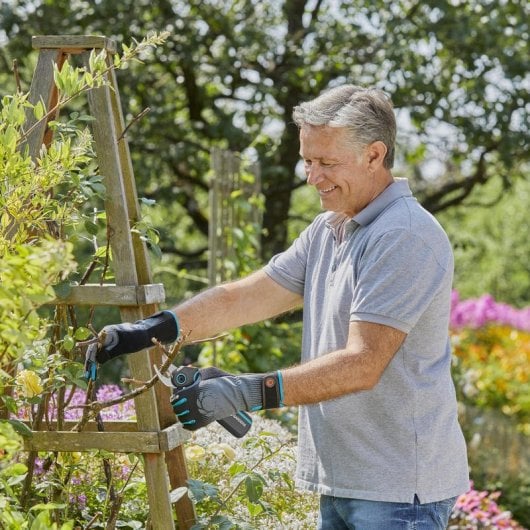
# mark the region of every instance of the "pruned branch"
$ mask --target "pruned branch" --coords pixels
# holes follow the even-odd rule
[[[75,406],[69,408],[79,408],[83,409],[83,417],[71,430],[75,432],[80,432],[89,419],[96,416],[102,410],[109,407],[126,402],[140,395],[150,389],[160,379],[156,372],[149,380],[137,388],[123,395],[113,399],[105,401],[92,401],[83,405]],[[188,333],[179,337],[169,352],[158,340],[153,339],[153,344],[162,349],[167,355],[166,359],[159,368],[160,373],[165,373],[179,353],[183,343],[189,335]]]

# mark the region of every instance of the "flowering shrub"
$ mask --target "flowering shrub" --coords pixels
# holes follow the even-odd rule
[[[519,520],[527,525],[530,521],[528,506],[530,458],[527,451],[530,433],[530,373],[528,369],[530,361],[530,308],[518,309],[496,302],[489,294],[477,299],[460,301],[457,292],[453,293],[451,321],[454,358],[453,373],[462,414],[462,423],[468,442],[468,452],[473,478],[485,489],[503,490],[502,498]],[[481,496],[482,507],[497,497]],[[478,502],[479,496],[470,493],[467,500]]]
[[[478,299],[460,301],[457,292],[453,292],[451,318],[453,349],[455,356],[454,375],[462,402],[483,407],[499,409],[508,416],[514,416],[521,424],[521,430],[530,433],[530,373],[528,369],[530,362],[530,308],[519,309],[497,302],[488,294]]]
[[[457,291],[453,291],[451,302],[452,304],[450,325],[453,330],[458,330],[464,328],[478,329],[488,324],[496,324],[530,332],[530,307],[522,309],[518,309],[503,303],[496,302],[491,295],[487,294],[477,299],[469,299],[461,301]]]
[[[452,339],[455,358],[453,373],[462,402],[476,406],[497,409],[514,418],[521,424],[521,430],[530,433],[530,372],[527,368],[530,364],[530,333],[502,325],[490,324],[484,327],[476,329],[463,329],[453,334]]]
[[[466,494],[462,495],[458,498],[450,520],[448,530],[454,530],[465,528],[468,530],[490,530],[498,529],[523,530],[525,529],[512,519],[510,512],[501,510],[497,502],[497,500],[501,494],[497,492],[478,491],[474,489],[472,482],[471,488]]]
[[[241,528],[315,529],[318,515],[318,497],[313,493],[295,490],[294,481],[296,444],[292,435],[276,421],[255,414],[253,425],[247,436],[241,441],[236,440],[216,423],[194,434],[186,449],[186,455],[190,464],[190,475],[195,478],[189,481],[190,493],[196,504],[199,521],[193,530],[216,528],[222,524],[227,528]]]

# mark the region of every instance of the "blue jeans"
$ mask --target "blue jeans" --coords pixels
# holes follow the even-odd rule
[[[414,499],[414,503],[402,503],[371,501],[327,496],[323,494],[320,498],[320,510],[318,524],[318,530],[445,530],[453,507],[456,501],[456,497],[432,503],[420,504],[417,495]]]

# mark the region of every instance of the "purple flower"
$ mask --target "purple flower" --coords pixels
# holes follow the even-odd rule
[[[476,329],[484,326],[489,323],[494,323],[508,326],[525,331],[530,331],[530,307],[519,309],[512,307],[507,304],[496,302],[491,295],[487,294],[477,299],[460,300],[459,295],[457,291],[453,291],[451,297],[451,317],[450,324],[453,329],[460,329],[466,327]]]

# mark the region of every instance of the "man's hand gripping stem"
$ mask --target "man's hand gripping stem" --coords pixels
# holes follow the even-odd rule
[[[96,341],[90,343],[87,349],[85,359],[85,379],[95,381],[97,377],[97,364],[103,364],[116,357],[125,354],[133,353],[153,346],[153,338],[163,343],[169,343],[175,341],[181,332],[178,320],[174,313],[166,310],[156,313],[145,319],[134,322],[105,326],[99,334]]]

